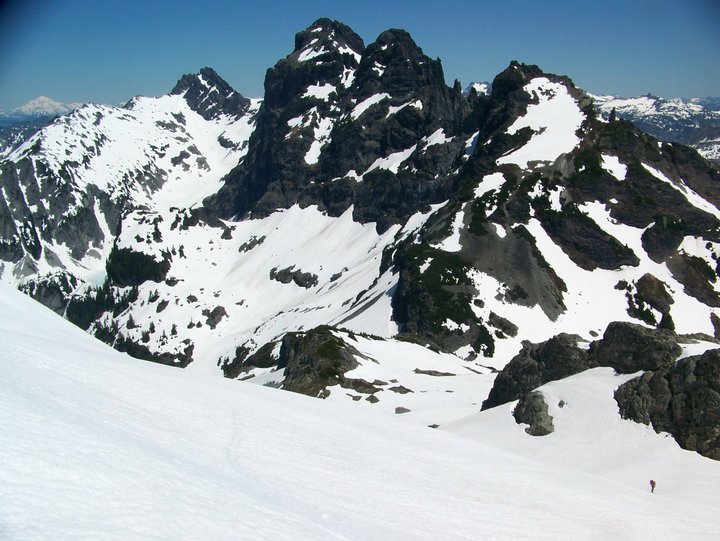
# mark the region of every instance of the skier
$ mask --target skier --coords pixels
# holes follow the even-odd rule
[[[654,480],[650,480],[651,492],[654,493],[656,486],[656,481]]]

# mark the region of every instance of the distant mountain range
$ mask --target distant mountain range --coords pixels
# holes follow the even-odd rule
[[[64,104],[44,96],[40,96],[17,108],[10,111],[0,111],[0,158],[4,157],[11,149],[17,146],[41,128],[47,125],[57,116],[67,114],[84,104],[78,103]]]
[[[593,95],[596,106],[607,119],[614,110],[617,117],[631,121],[644,131],[663,141],[678,142],[694,147],[705,157],[716,161],[720,160],[720,98],[665,99],[650,94],[632,98],[622,98],[604,95]]]

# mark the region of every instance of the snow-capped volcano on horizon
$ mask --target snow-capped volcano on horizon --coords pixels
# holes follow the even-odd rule
[[[24,104],[9,111],[0,111],[0,118],[7,122],[11,120],[15,122],[27,121],[41,117],[51,117],[66,114],[82,106],[83,102],[66,103],[62,103],[46,96],[38,96]]]

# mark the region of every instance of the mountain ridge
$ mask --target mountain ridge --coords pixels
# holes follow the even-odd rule
[[[459,82],[446,86],[441,63],[428,57],[406,31],[389,29],[367,46],[347,25],[322,18],[296,35],[294,50],[267,71],[264,100],[243,98],[208,67],[182,78],[166,97],[133,99],[124,107],[85,106],[34,135],[0,162],[3,197],[0,206],[0,276],[115,347],[143,359],[293,389],[317,396],[393,404],[412,384],[399,381],[394,392],[382,378],[348,376],[365,353],[351,343],[357,335],[401,348],[407,343],[453,356],[463,372],[483,376],[503,369],[527,342],[544,342],[561,333],[578,335],[589,342],[618,320],[688,335],[720,336],[720,209],[720,171],[685,145],[660,142],[621,118],[604,118],[594,110],[593,99],[569,79],[514,61],[492,81],[490,93],[464,92]],[[424,367],[420,375],[444,378],[440,370]]]

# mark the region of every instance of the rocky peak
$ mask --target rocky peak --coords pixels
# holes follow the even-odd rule
[[[446,86],[440,61],[430,59],[414,41],[408,32],[398,29],[390,29],[380,34],[376,41],[367,48],[358,71],[358,81],[359,95],[362,96],[384,91],[393,96],[404,96],[420,91],[427,93],[429,88],[449,95],[449,90]]]
[[[298,56],[298,60],[303,61],[314,55],[319,56],[329,53],[336,52],[348,54],[359,57],[364,50],[364,41],[351,28],[342,23],[325,18],[320,18],[306,29],[297,33],[295,37],[295,48],[293,54]]]
[[[208,120],[224,115],[238,118],[246,113],[251,101],[236,91],[210,67],[203,67],[198,74],[184,74],[171,91],[171,95],[182,95],[190,107],[204,118]]]
[[[496,76],[491,85],[492,90],[491,96],[498,100],[506,100],[512,93],[521,90],[531,80],[545,75],[543,71],[536,65],[526,65],[513,60],[505,70]]]

